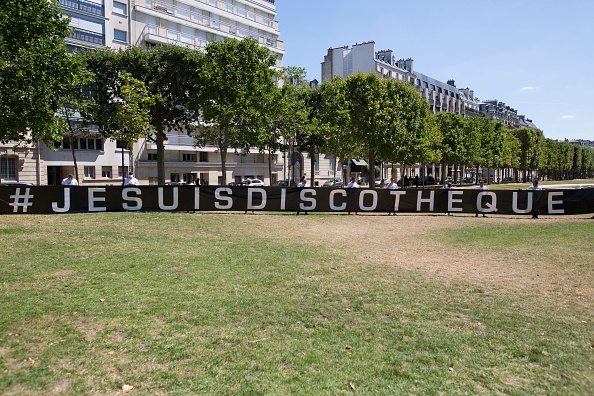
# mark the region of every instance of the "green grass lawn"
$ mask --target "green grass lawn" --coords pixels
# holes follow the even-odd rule
[[[589,395],[594,387],[594,302],[570,306],[539,298],[537,293],[486,293],[484,287],[464,279],[443,282],[413,269],[384,266],[355,258],[347,248],[330,254],[324,248],[292,238],[289,224],[286,236],[269,237],[265,221],[285,221],[285,215],[248,216],[229,214],[105,213],[49,216],[3,216],[0,226],[3,247],[0,259],[0,395],[68,394],[120,395],[123,384],[135,386],[131,394],[222,395],[338,395],[345,394],[394,395],[404,394],[451,395]],[[569,265],[583,277],[594,278],[593,222],[578,220],[568,222],[464,227],[453,225],[450,232],[437,232],[431,243],[478,250],[484,258],[513,250],[521,255],[537,254],[552,267]],[[306,219],[330,227],[345,216],[311,215]],[[573,261],[556,261],[562,254],[574,256]]]

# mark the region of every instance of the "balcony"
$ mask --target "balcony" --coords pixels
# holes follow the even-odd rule
[[[226,12],[237,16],[243,19],[249,20],[273,29],[277,33],[279,28],[278,21],[249,11],[241,5],[235,5],[230,1],[220,0],[216,1],[208,0],[195,0],[206,5]],[[189,15],[189,11],[187,7],[179,8],[170,4],[149,0],[138,0],[136,3],[136,7],[140,7],[157,10],[158,9],[163,9],[168,10],[168,13],[173,14],[184,19],[190,20]],[[275,1],[263,0],[272,3],[273,5]]]
[[[196,24],[209,29],[220,32],[239,39],[247,37],[254,39],[261,45],[283,51],[285,43],[270,36],[265,35],[252,31],[238,28],[237,25],[223,22],[218,18],[208,17],[199,13],[192,13],[188,7],[181,7],[155,2],[151,2],[148,0],[140,0],[136,3],[136,7],[144,8],[151,11],[149,15],[159,16],[163,14],[170,16],[172,21],[179,19],[189,22],[183,24],[189,26]],[[236,11],[241,8],[235,6],[229,5],[230,8]],[[241,13],[233,12],[242,17],[247,17]],[[207,0],[198,0],[208,5]],[[227,8],[217,7],[225,10]],[[220,1],[217,3],[225,3]],[[257,22],[255,17],[253,20]]]
[[[105,13],[104,12],[104,6],[99,4],[83,0],[59,0],[59,3],[65,11],[71,10],[75,10],[81,12],[92,14],[103,17]]]
[[[160,44],[183,45],[196,49],[202,49],[206,47],[207,42],[198,37],[187,35],[177,30],[167,28],[153,25],[146,25],[141,34],[139,39],[147,43]]]
[[[98,45],[105,45],[105,37],[103,34],[89,31],[77,28],[72,34],[68,36],[68,38],[93,44]]]

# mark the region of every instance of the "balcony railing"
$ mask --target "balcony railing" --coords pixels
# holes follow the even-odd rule
[[[184,45],[197,49],[201,49],[205,47],[207,43],[207,41],[195,36],[185,34],[177,30],[153,25],[146,25],[141,34],[141,39],[146,42],[151,43],[165,44]]]
[[[239,39],[247,37],[254,39],[261,45],[282,50],[284,49],[284,43],[270,36],[263,35],[256,32],[238,28],[236,25],[223,22],[218,18],[207,17],[201,13],[193,13],[186,7],[181,8],[176,6],[172,6],[164,3],[152,2],[148,0],[143,4],[143,0],[139,0],[136,4],[136,6],[144,7],[160,13],[168,14],[177,18],[235,36]],[[198,0],[206,4],[208,0]]]
[[[72,34],[68,36],[68,37],[73,39],[90,43],[100,45],[105,45],[105,37],[103,34],[89,31],[77,28]]]
[[[275,20],[262,15],[256,14],[253,10],[250,11],[241,5],[234,5],[231,1],[221,0],[214,1],[210,0],[195,0],[198,2],[227,12],[240,17],[263,25],[278,31],[278,22]],[[179,8],[170,4],[152,0],[136,0],[136,6],[155,9],[165,9],[174,14],[183,18],[182,14],[189,14],[189,7]]]
[[[70,9],[89,13],[101,16],[104,16],[104,6],[100,4],[95,3],[83,0],[59,0],[59,4],[66,10]]]

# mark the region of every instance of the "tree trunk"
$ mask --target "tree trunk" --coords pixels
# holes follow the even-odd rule
[[[311,144],[309,152],[310,158],[310,170],[311,176],[310,187],[314,187],[315,185],[315,145]]]
[[[73,159],[74,171],[74,178],[80,183],[78,175],[78,169],[77,160],[75,152],[73,137],[71,135],[70,141],[71,151]]]
[[[157,131],[161,131],[156,133],[156,138],[155,142],[157,147],[157,171],[158,185],[162,186],[165,185],[165,147],[164,149],[165,132],[163,132],[161,127],[161,129],[157,129]]]
[[[270,185],[272,185],[272,149],[273,148],[269,147],[268,158],[268,163],[269,177]]]
[[[374,150],[370,150],[369,155],[369,184],[370,188],[375,188],[375,152],[372,151]]]

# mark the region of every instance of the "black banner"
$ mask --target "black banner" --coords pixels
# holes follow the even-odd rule
[[[586,214],[594,212],[594,188],[573,190],[552,190],[481,191],[468,189],[402,189],[398,190],[374,189],[292,188],[270,187],[176,186],[159,187],[155,186],[128,187],[114,186],[98,187],[26,186],[0,187],[0,214],[39,214],[130,211],[282,211],[319,212],[385,212],[444,213],[529,214],[533,213],[555,215]]]

